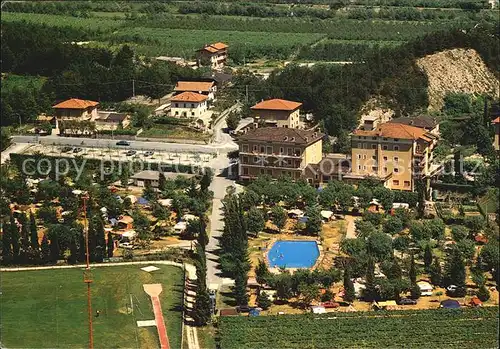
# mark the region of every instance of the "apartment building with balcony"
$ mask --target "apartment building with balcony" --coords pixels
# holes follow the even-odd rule
[[[246,180],[255,178],[261,175],[269,175],[275,178],[285,175],[295,179],[303,178],[306,167],[310,164],[316,164],[320,162],[322,158],[322,142],[323,134],[315,131],[281,127],[263,127],[249,130],[238,138],[239,152],[239,174],[240,178]]]
[[[174,93],[177,95],[186,92],[191,92],[207,96],[208,101],[212,101],[215,100],[215,94],[217,89],[216,85],[214,81],[178,81],[174,89]]]
[[[227,60],[228,55],[227,53],[228,45],[221,42],[206,45],[201,49],[197,51],[198,55],[198,65],[203,66],[209,66],[213,69],[219,69],[223,68]]]
[[[255,123],[263,125],[266,127],[275,127],[296,128],[300,128],[300,108],[302,103],[280,99],[271,99],[269,100],[262,101],[251,107],[252,113]]]
[[[350,179],[376,178],[381,180],[385,186],[391,189],[410,191],[415,190],[415,180],[416,176],[428,177],[431,172],[432,151],[437,142],[437,136],[424,128],[398,123],[383,123],[372,130],[368,124],[361,129],[355,130],[351,136],[351,173],[343,178]]]

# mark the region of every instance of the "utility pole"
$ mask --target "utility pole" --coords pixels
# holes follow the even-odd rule
[[[87,303],[88,317],[89,339],[89,349],[94,349],[93,340],[93,328],[92,317],[91,290],[91,285],[92,281],[90,265],[89,244],[89,230],[87,216],[87,207],[86,205],[89,198],[88,194],[84,194],[83,198],[84,229],[86,249],[86,268],[84,271],[84,281],[87,285]]]
[[[135,79],[132,79],[132,92],[134,98],[135,96]]]

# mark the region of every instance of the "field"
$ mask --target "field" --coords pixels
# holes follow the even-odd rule
[[[497,328],[498,318],[498,309],[494,307],[479,309],[372,312],[341,313],[318,315],[289,315],[258,317],[222,317],[219,322],[221,341],[221,349],[265,349],[276,348],[287,349],[326,348],[416,348],[494,348],[498,346]]]
[[[19,75],[9,74],[6,78],[2,79],[2,92],[6,92],[13,89],[24,89],[32,87],[37,90],[41,89],[46,79],[42,77],[28,76],[23,76]]]
[[[165,55],[189,58],[194,57],[196,49],[209,42],[222,41],[229,44],[230,58],[234,63],[239,64],[262,58],[284,60],[296,58],[311,61],[343,61],[347,60],[360,61],[380,46],[395,46],[429,33],[450,28],[466,28],[474,25],[478,21],[468,17],[452,20],[445,18],[438,18],[415,20],[399,20],[383,18],[351,18],[345,15],[337,15],[323,19],[314,16],[292,17],[261,17],[250,15],[221,15],[209,13],[198,13],[180,14],[168,6],[162,10],[136,13],[132,17],[130,10],[117,13],[115,8],[108,8],[114,12],[91,11],[84,17],[74,16],[68,13],[60,14],[40,13],[2,12],[2,22],[24,21],[58,27],[69,27],[81,31],[81,38],[95,46],[116,46],[129,43],[139,53],[146,56],[156,56]]]
[[[86,348],[88,341],[86,303],[86,287],[83,281],[83,273],[81,269],[53,270],[13,272],[2,272],[1,316],[2,344],[9,348]],[[94,319],[94,342],[96,348],[152,348],[160,346],[155,327],[137,328],[136,320],[154,320],[150,298],[145,293],[142,285],[148,283],[162,283],[163,290],[160,297],[171,348],[180,348],[182,319],[181,304],[183,289],[183,271],[178,267],[159,265],[160,270],[150,273],[142,271],[139,266],[102,267],[93,269],[92,297],[94,314],[96,310],[100,310],[100,316]],[[134,313],[126,314],[132,300]]]

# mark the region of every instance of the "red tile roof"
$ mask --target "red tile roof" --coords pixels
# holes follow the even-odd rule
[[[369,136],[374,136],[391,138],[406,139],[416,140],[417,139],[422,139],[426,141],[431,141],[435,137],[428,133],[425,129],[408,125],[395,123],[385,123],[380,125],[374,130],[368,131],[359,129],[354,131],[354,135]]]
[[[253,110],[278,110],[293,111],[299,108],[302,104],[302,103],[291,101],[280,99],[273,99],[269,100],[263,101],[259,103],[250,108]]]
[[[498,117],[492,121],[492,123],[497,124],[499,124],[500,122],[500,117]]]
[[[209,82],[187,81],[178,81],[174,90],[177,91],[198,91],[209,92],[212,87],[214,86],[214,82]]]
[[[208,97],[204,95],[198,93],[190,92],[184,92],[171,98],[172,103],[173,102],[192,102],[199,103],[205,101]]]
[[[86,109],[90,107],[94,107],[98,105],[99,103],[94,101],[77,99],[73,98],[59,103],[53,106],[53,108],[58,109]]]
[[[217,52],[228,48],[228,45],[221,42],[217,42],[217,43],[210,44],[205,46],[201,49],[201,51],[205,50],[211,53],[215,53]]]

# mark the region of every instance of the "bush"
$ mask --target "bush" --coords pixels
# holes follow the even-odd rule
[[[99,134],[108,135],[128,135],[133,136],[137,134],[137,129],[118,129],[116,130],[102,130],[98,131]]]
[[[462,240],[468,237],[469,233],[469,231],[466,227],[458,225],[454,225],[451,229],[451,233],[453,237],[453,239],[457,242]]]
[[[482,285],[479,289],[477,293],[477,297],[483,302],[485,302],[490,299],[490,294],[488,290],[485,286],[486,285]]]

